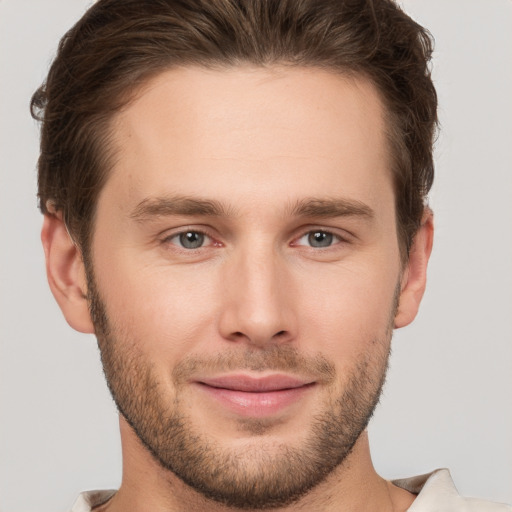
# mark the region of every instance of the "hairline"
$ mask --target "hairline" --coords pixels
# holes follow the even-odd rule
[[[181,69],[200,69],[208,71],[219,72],[243,69],[264,70],[281,69],[299,69],[323,71],[335,75],[355,84],[362,81],[370,85],[376,93],[381,106],[383,127],[386,144],[387,166],[392,184],[395,213],[395,222],[401,262],[404,266],[408,260],[410,246],[418,228],[412,233],[411,240],[407,240],[407,234],[399,219],[399,209],[397,208],[398,192],[395,180],[397,173],[394,167],[398,164],[398,155],[402,142],[396,128],[397,120],[385,96],[376,80],[363,70],[311,62],[294,62],[286,59],[264,62],[256,62],[249,59],[238,59],[234,61],[227,61],[213,58],[178,62],[157,66],[142,74],[136,84],[128,87],[118,95],[115,108],[108,112],[103,112],[101,126],[102,143],[99,149],[103,164],[100,173],[101,185],[98,189],[86,228],[85,233],[76,234],[71,226],[67,226],[81,250],[84,259],[91,257],[98,203],[102,192],[115,166],[120,149],[115,144],[115,124],[121,113],[147,92],[157,78],[168,72]],[[427,205],[423,203],[423,211]]]

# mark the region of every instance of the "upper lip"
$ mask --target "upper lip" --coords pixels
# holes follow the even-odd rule
[[[266,376],[257,377],[247,375],[239,374],[237,375],[229,375],[200,379],[196,382],[212,387],[221,388],[235,391],[252,392],[269,392],[297,388],[305,386],[314,382],[294,376],[279,374],[274,374]]]

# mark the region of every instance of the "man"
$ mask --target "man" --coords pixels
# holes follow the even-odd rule
[[[428,34],[390,2],[175,2],[99,1],[64,38],[45,85],[32,98],[43,121],[38,191],[45,220],[42,235],[51,289],[72,328],[96,334],[108,383],[119,410],[124,461],[120,491],[83,494],[74,510],[310,510],[511,510],[506,507],[458,497],[446,471],[391,484],[372,469],[366,428],[384,383],[392,331],[413,321],[422,298],[433,235],[432,215],[425,201],[433,178],[432,143],[436,122],[436,96],[427,67],[432,47]]]

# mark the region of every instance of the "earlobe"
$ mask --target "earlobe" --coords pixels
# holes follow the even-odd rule
[[[47,275],[50,288],[69,325],[78,331],[86,333],[94,333],[94,327],[91,320],[88,307],[85,271],[81,253],[71,238],[64,223],[60,211],[52,214],[45,214],[41,235],[42,242],[45,254]]]
[[[416,316],[425,290],[427,270],[428,263],[432,249],[433,241],[433,212],[428,208],[426,208],[421,225],[414,238],[410,251],[408,261],[402,276],[401,290],[397,314],[395,317],[395,328],[403,327],[411,323]]]

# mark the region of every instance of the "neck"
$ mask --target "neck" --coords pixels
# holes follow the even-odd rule
[[[136,435],[121,416],[120,420],[123,455],[123,479],[119,490],[113,498],[102,507],[95,509],[95,512],[138,512],[142,510],[152,510],[152,512],[176,512],[186,510],[193,510],[199,512],[233,512],[233,508],[207,499],[184,483],[168,470],[163,469],[142,444]],[[329,512],[348,510],[362,512],[378,510],[382,512],[391,512],[406,511],[414,499],[413,495],[391,484],[379,476],[375,471],[371,460],[367,432],[365,431],[359,438],[350,454],[340,466],[304,497],[290,505],[272,510],[276,512],[308,511]]]

